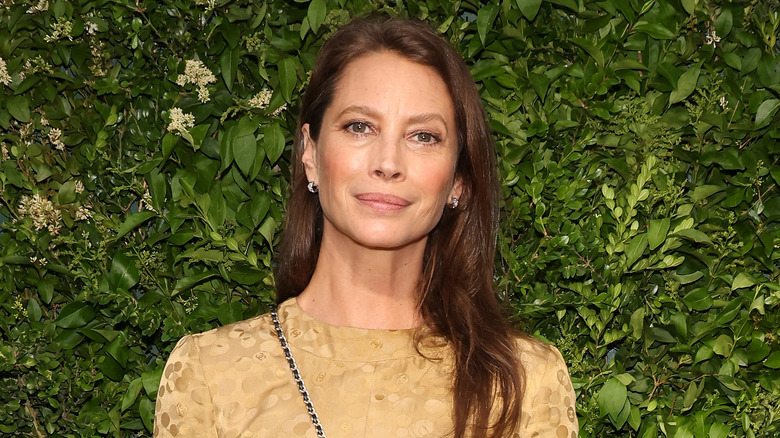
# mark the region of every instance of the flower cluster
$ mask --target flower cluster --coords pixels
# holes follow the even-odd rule
[[[10,155],[6,145],[5,142],[0,142],[0,161],[2,161],[10,159]]]
[[[273,116],[277,116],[286,111],[288,107],[286,103],[284,104],[275,110],[270,114]]]
[[[194,116],[189,113],[184,113],[181,108],[173,107],[170,112],[171,121],[168,126],[168,130],[177,134],[180,135],[187,132],[190,128],[194,127]]]
[[[209,91],[207,88],[207,84],[216,82],[216,78],[213,74],[201,61],[195,60],[187,60],[184,73],[179,75],[176,82],[178,85],[183,86],[189,83],[196,85],[198,88],[198,93],[199,99],[203,104],[209,100]]]
[[[37,193],[31,197],[27,196],[23,197],[19,206],[18,211],[20,215],[26,215],[32,219],[36,230],[47,228],[52,235],[57,235],[61,228],[60,219],[61,221],[61,213],[48,199],[44,198]]]
[[[160,213],[153,207],[152,200],[152,198],[150,192],[147,188],[143,194],[142,197],[141,201],[141,205],[146,209],[156,213]]]
[[[709,28],[711,29],[708,29],[705,35],[704,40],[705,44],[714,46],[719,42],[721,41],[721,37],[717,36],[714,28]]]
[[[6,86],[10,84],[11,80],[11,78],[8,72],[6,62],[1,57],[0,59],[0,83],[4,84]]]
[[[34,14],[42,12],[47,11],[49,7],[49,3],[48,0],[39,0],[38,2],[29,8],[26,12],[29,14]]]
[[[260,92],[250,99],[248,103],[250,107],[257,109],[262,109],[266,108],[269,104],[272,96],[272,92],[268,88],[264,88]]]
[[[90,38],[90,53],[92,57],[92,65],[89,67],[93,74],[100,77],[105,76],[106,71],[103,67],[103,51],[105,47],[105,43],[97,38]]]
[[[87,220],[91,218],[92,218],[92,213],[88,206],[79,206],[76,211],[75,215],[77,221],[80,220]]]
[[[85,188],[82,182],[83,181],[77,180],[74,184],[76,193],[80,194],[83,192]]]
[[[40,54],[34,58],[26,60],[23,70],[19,74],[21,80],[25,79],[27,75],[31,75],[40,72],[49,73],[53,72],[51,65]]]
[[[65,37],[72,41],[72,33],[73,23],[63,17],[59,17],[56,22],[52,24],[52,34],[47,36],[44,38],[46,42],[53,42]]]
[[[61,130],[57,128],[52,128],[48,134],[49,140],[55,149],[64,152],[65,150],[65,145],[60,138],[62,134]]]

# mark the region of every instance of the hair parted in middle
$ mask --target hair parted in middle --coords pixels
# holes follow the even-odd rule
[[[413,62],[433,68],[447,86],[454,105],[459,150],[455,176],[462,181],[463,189],[457,209],[445,209],[440,221],[429,234],[424,257],[418,304],[422,317],[437,335],[445,337],[452,346],[455,360],[453,391],[454,437],[462,438],[466,436],[498,438],[510,435],[519,429],[524,382],[524,372],[515,347],[516,337],[520,335],[501,314],[493,287],[493,272],[498,222],[498,177],[491,133],[477,88],[463,59],[450,43],[421,22],[383,17],[352,20],[326,41],[317,57],[302,104],[295,134],[291,194],[287,209],[287,220],[279,255],[276,282],[279,303],[301,293],[309,283],[317,263],[323,223],[318,197],[310,195],[301,159],[303,153],[301,128],[308,123],[311,137],[316,141],[319,136],[324,113],[332,101],[338,83],[347,65],[361,56],[373,53],[392,52]]]

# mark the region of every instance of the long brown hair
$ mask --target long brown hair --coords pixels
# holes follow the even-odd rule
[[[473,437],[504,437],[519,429],[524,381],[524,372],[514,347],[515,333],[500,311],[492,285],[498,216],[498,183],[492,137],[476,86],[464,61],[452,46],[422,22],[385,18],[355,19],[335,33],[323,46],[316,60],[300,111],[293,155],[292,190],[287,210],[287,222],[280,249],[276,279],[279,302],[299,294],[309,284],[318,258],[323,220],[318,198],[306,190],[307,181],[302,166],[301,126],[309,122],[311,138],[318,139],[323,116],[333,97],[335,88],[345,67],[352,61],[365,54],[386,51],[394,52],[412,61],[435,69],[448,87],[455,108],[459,150],[456,174],[464,183],[458,209],[446,209],[440,221],[429,235],[424,259],[419,307],[424,320],[440,335],[444,336],[453,347],[456,369],[453,386],[454,437],[463,438],[469,429]]]

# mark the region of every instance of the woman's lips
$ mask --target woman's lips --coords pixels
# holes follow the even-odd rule
[[[360,202],[373,208],[378,210],[393,211],[401,210],[409,206],[411,202],[403,198],[394,195],[382,193],[362,193],[355,196]]]

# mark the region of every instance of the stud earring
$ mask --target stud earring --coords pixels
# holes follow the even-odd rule
[[[314,182],[315,181],[309,181],[307,187],[309,192],[313,193],[317,193],[319,190],[318,184],[317,186]]]
[[[452,199],[452,203],[450,204],[450,208],[453,209],[457,208],[459,204],[459,200],[458,198],[453,196]]]

